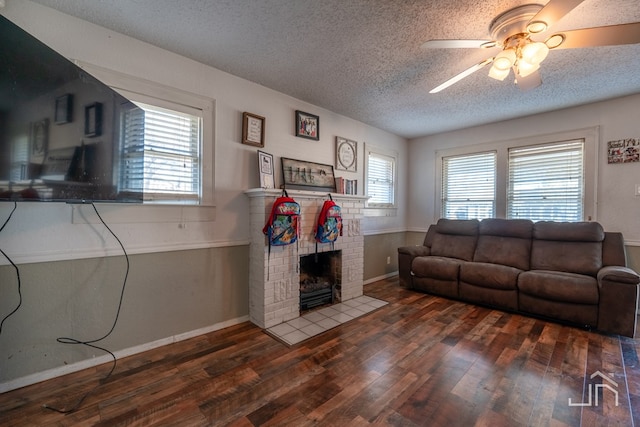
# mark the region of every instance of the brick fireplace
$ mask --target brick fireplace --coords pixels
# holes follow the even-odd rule
[[[276,198],[282,194],[281,190],[257,188],[248,190],[244,193],[250,198],[250,225],[251,231],[249,304],[250,320],[259,327],[268,328],[296,318],[300,316],[300,257],[316,253],[316,245],[313,232],[317,218],[323,203],[328,197],[326,193],[296,190],[287,190],[289,196],[294,198],[301,206],[301,233],[298,244],[271,248],[270,254],[262,230]],[[333,251],[340,252],[340,301],[347,301],[363,294],[364,246],[364,239],[360,227],[366,197],[331,193],[333,200],[342,207],[343,227],[343,235],[333,244],[317,244],[318,253]]]

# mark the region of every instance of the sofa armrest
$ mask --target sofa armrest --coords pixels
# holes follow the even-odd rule
[[[426,256],[430,255],[430,248],[425,246],[418,245],[412,246],[398,247],[398,254],[405,254],[410,255],[413,259],[417,256]]]
[[[406,246],[404,247],[398,247],[398,263],[399,281],[401,286],[407,288],[412,288],[411,264],[412,264],[414,258],[420,256],[426,256],[430,254],[430,248],[426,246]]]
[[[604,332],[622,335],[633,338],[636,334],[636,321],[640,292],[640,276],[634,271],[626,267],[616,266],[609,266],[601,269],[597,274],[599,292],[598,329]]]
[[[620,266],[609,266],[601,268],[598,272],[597,279],[600,287],[604,281],[623,283],[633,285],[640,283],[640,276],[633,270],[629,268]]]

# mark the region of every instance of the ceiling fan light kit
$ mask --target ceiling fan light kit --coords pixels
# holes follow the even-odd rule
[[[545,43],[532,41],[527,33],[520,33],[508,38],[505,42],[505,49],[496,55],[489,73],[490,77],[502,81],[509,73],[509,69],[514,68],[515,74],[525,77],[538,70],[542,61],[548,56],[549,48]]]
[[[505,79],[513,68],[516,82],[521,90],[530,90],[542,83],[539,71],[540,65],[545,59],[551,49],[559,48],[563,49],[640,43],[640,23],[632,23],[565,31],[551,35],[543,42],[534,39],[537,35],[546,31],[555,23],[580,4],[584,0],[549,0],[546,5],[532,4],[521,5],[499,15],[490,23],[489,32],[493,40],[430,40],[423,44],[422,48],[468,48],[472,47],[487,48],[500,47],[503,51],[469,68],[433,89],[429,93],[436,93],[454,84],[488,64],[493,63],[489,72],[490,77],[501,81]]]

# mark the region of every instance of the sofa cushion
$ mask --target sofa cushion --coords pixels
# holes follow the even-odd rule
[[[462,261],[450,258],[433,256],[429,256],[427,257],[418,257],[413,260],[412,265],[412,272],[417,277],[426,277],[447,280],[453,280],[457,281],[459,276],[459,269]]]
[[[604,230],[600,224],[596,222],[563,222],[541,221],[534,224],[533,235],[534,239],[561,241],[590,242],[602,242],[604,239]]]
[[[584,222],[578,223],[560,223],[543,221],[534,224],[530,269],[535,270],[545,270],[562,271],[580,274],[587,274],[595,277],[598,271],[602,266],[602,248],[604,237],[604,232],[600,224]]]
[[[508,290],[513,290],[517,289],[517,279],[522,270],[507,266],[497,264],[474,262],[462,263],[460,267],[460,281],[469,284],[481,287]]]
[[[484,219],[480,222],[479,229],[479,235],[473,260],[478,262],[482,262],[498,264],[514,267],[521,270],[528,270],[530,265],[531,245],[531,240],[533,228],[533,222],[529,220]]]
[[[596,279],[590,276],[558,271],[533,270],[522,272],[518,277],[517,285],[519,292],[531,295],[541,299],[578,304],[598,304],[599,298],[598,288]]]
[[[437,224],[437,232],[433,237],[431,249],[431,254],[437,256],[461,259],[467,261],[472,261],[475,250],[479,223],[479,220],[458,220],[440,219]]]

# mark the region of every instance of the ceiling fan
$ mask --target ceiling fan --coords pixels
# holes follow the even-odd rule
[[[490,23],[489,32],[492,40],[454,40],[440,39],[427,41],[420,47],[425,48],[479,48],[492,50],[492,55],[455,76],[433,89],[428,93],[437,93],[490,64],[489,76],[498,80],[504,80],[513,69],[516,83],[521,90],[533,89],[542,83],[539,70],[541,62],[545,59],[550,49],[563,49],[640,43],[640,22],[556,32],[545,37],[546,30],[585,0],[551,0],[544,6],[537,4],[529,4],[518,6],[499,15]],[[494,57],[495,48],[501,49]]]

